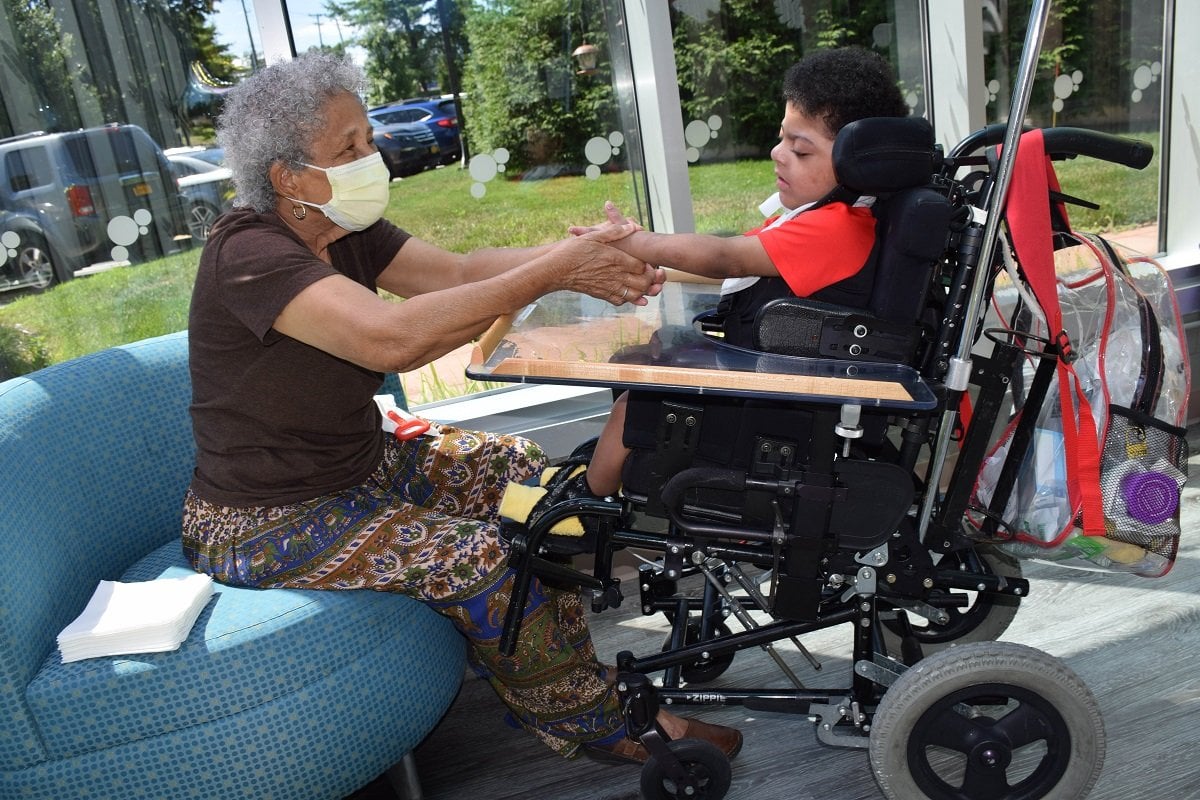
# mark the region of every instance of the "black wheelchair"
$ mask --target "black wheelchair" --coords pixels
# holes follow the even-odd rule
[[[835,168],[843,190],[876,196],[877,244],[868,267],[871,288],[858,308],[798,298],[775,299],[746,323],[752,347],[738,347],[716,337],[712,314],[661,330],[644,346],[619,348],[608,362],[540,376],[517,338],[505,338],[471,368],[475,376],[654,389],[642,408],[644,443],[627,462],[620,496],[555,502],[527,524],[506,525],[516,576],[502,646],[511,651],[531,579],[583,588],[596,612],[621,604],[624,590],[613,573],[614,555],[625,548],[653,554],[638,569],[638,601],[644,614],[664,613],[671,624],[668,643],[643,656],[620,652],[618,684],[628,731],[651,752],[640,785],[646,798],[723,798],[730,784],[731,768],[723,754],[707,742],[669,739],[654,723],[659,704],[740,704],[748,709],[805,715],[826,745],[867,749],[878,784],[889,799],[1083,797],[1099,776],[1106,740],[1097,702],[1085,684],[1060,660],[1027,646],[998,641],[1029,588],[1017,562],[963,523],[972,506],[972,488],[996,432],[1012,408],[1009,379],[1020,371],[1021,344],[997,340],[978,352],[983,311],[1003,258],[987,242],[1001,165],[995,148],[1009,134],[1002,125],[982,129],[944,155],[921,119],[868,119],[846,126],[834,145]],[[835,626],[850,626],[852,654],[848,686],[832,690],[807,689],[771,644],[790,640],[806,655],[801,636]],[[1045,129],[1046,151],[1054,158],[1095,157],[1140,169],[1152,153],[1143,143],[1081,129]],[[792,685],[789,690],[709,686],[729,671],[739,650],[765,648]],[[550,530],[567,517],[586,518],[588,535],[568,538]],[[956,412],[965,395],[973,405],[968,425]],[[745,378],[742,388],[706,378]],[[567,462],[587,461],[587,442]]]

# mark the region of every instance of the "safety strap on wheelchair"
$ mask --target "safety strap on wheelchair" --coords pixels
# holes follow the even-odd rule
[[[1074,357],[1070,340],[1064,329],[1057,292],[1049,198],[1051,189],[1057,191],[1059,186],[1045,148],[1041,129],[1035,129],[1023,134],[1019,145],[1007,201],[1006,213],[1013,248],[1027,280],[1043,310],[1051,338],[1058,350],[1057,373],[1067,467],[1068,494],[1073,507],[1082,509],[1082,528],[1086,535],[1105,535],[1100,478],[1100,457],[1096,424],[1092,410],[1072,364]],[[1060,202],[1057,211],[1065,221],[1066,213]]]
[[[660,404],[655,440],[655,453],[653,461],[652,483],[659,486],[690,465],[698,443],[704,415],[703,407],[664,399]],[[647,504],[647,511],[653,514],[661,514],[665,511],[659,492],[650,492]]]

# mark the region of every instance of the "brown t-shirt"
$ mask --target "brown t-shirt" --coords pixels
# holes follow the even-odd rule
[[[385,220],[338,240],[330,247],[332,266],[318,259],[276,215],[238,209],[223,216],[214,226],[202,254],[192,298],[189,321],[189,348],[193,395],[191,413],[198,454],[191,489],[204,500],[226,506],[270,506],[302,501],[362,482],[383,457],[379,413],[372,399],[382,384],[383,375],[335,357],[278,332],[272,326],[284,307],[304,288],[337,272],[375,291],[377,277],[410,236]]]

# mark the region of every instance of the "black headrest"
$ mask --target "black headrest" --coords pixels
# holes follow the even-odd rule
[[[908,188],[926,185],[942,165],[942,151],[935,143],[931,125],[922,117],[877,117],[857,120],[846,125],[837,135],[833,150],[834,170],[840,185],[859,195],[884,195]]]

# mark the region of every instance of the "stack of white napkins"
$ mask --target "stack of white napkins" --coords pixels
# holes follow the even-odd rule
[[[209,575],[196,574],[178,578],[162,578],[150,581],[129,583],[110,581],[101,581],[83,612],[58,635],[57,639],[63,663],[104,656],[168,651],[177,649],[187,637],[198,616],[214,592],[212,579]]]

